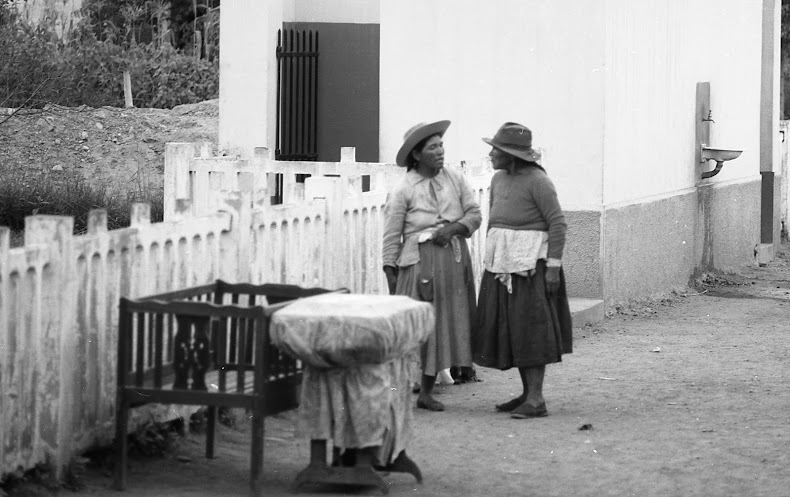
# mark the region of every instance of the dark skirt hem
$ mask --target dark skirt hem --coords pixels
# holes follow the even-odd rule
[[[560,269],[560,287],[557,293],[549,298],[545,291],[545,261],[540,260],[532,276],[524,277],[512,273],[512,293],[508,293],[506,286],[497,280],[492,272],[485,271],[481,283],[477,311],[477,324],[473,329],[472,345],[473,361],[482,367],[506,370],[515,367],[533,367],[560,362],[563,354],[572,353],[572,320],[566,291],[564,273]]]

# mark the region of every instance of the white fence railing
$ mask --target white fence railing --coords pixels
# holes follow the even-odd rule
[[[282,163],[259,158],[250,163],[226,158],[199,157],[196,145],[167,144],[165,180],[166,220],[151,224],[149,205],[135,204],[130,228],[108,231],[106,211],[91,211],[87,234],[73,236],[73,218],[61,216],[30,216],[26,221],[24,246],[10,249],[10,230],[0,226],[0,427],[0,475],[50,459],[60,471],[76,453],[92,445],[110,441],[114,420],[118,298],[135,297],[206,283],[219,278],[234,281],[294,283],[303,286],[346,287],[358,293],[380,293],[386,288],[381,265],[382,212],[387,188],[403,170],[391,165],[353,163],[347,150],[341,163]],[[272,174],[284,174],[284,205],[268,205]],[[485,175],[471,177],[486,217],[488,180]],[[470,241],[478,277],[483,234],[478,233]],[[286,178],[297,174],[313,174],[300,187]],[[369,175],[373,191],[361,192],[362,175]]]
[[[257,248],[266,246],[266,253],[257,253],[252,262],[254,267],[261,267],[259,275],[264,279],[304,285],[318,278],[328,286],[346,286],[355,292],[377,292],[384,289],[385,280],[381,268],[382,214],[387,192],[404,173],[404,169],[393,164],[355,162],[355,152],[353,147],[341,148],[341,162],[272,161],[266,148],[259,148],[252,160],[222,157],[208,157],[206,148],[200,151],[195,144],[168,144],[165,165],[165,221],[172,217],[176,198],[188,198],[192,215],[208,214],[222,208],[221,201],[229,190],[248,191],[258,210],[253,233],[268,233],[273,237],[270,244],[256,244]],[[488,191],[492,171],[486,158],[449,165],[463,170],[475,191],[483,214],[483,227],[488,223]],[[469,241],[476,281],[481,277],[485,230],[478,230]],[[291,259],[297,252],[283,250],[288,242],[304,248],[312,256],[311,275]],[[316,197],[328,199],[327,218],[306,219],[310,203]],[[308,234],[303,234],[305,229],[314,230],[317,222],[327,222],[330,227],[325,229],[325,238],[318,242]],[[281,182],[280,189],[285,207],[270,205],[278,175]],[[362,192],[362,183],[367,175],[371,192]],[[333,219],[343,219],[342,226],[332,225]],[[298,182],[298,175],[310,175],[306,181]],[[337,183],[326,183],[330,177],[338,177]],[[319,278],[317,266],[323,268]],[[328,259],[325,254],[336,254]]]

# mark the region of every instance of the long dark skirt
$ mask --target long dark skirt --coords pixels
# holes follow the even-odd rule
[[[508,293],[506,286],[496,279],[493,273],[485,271],[482,279],[477,310],[477,324],[473,329],[473,361],[481,366],[505,370],[514,367],[532,367],[559,362],[563,354],[572,352],[572,322],[565,285],[564,273],[560,269],[560,290],[550,299],[545,291],[545,261],[539,260],[534,275],[527,277],[512,274],[512,293]]]
[[[433,302],[436,318],[435,331],[421,350],[422,370],[426,375],[435,376],[439,371],[455,366],[472,366],[471,341],[471,329],[475,321],[475,293],[473,272],[468,247],[466,240],[461,238],[461,260],[457,263],[451,245],[441,247],[428,242],[419,245],[421,260],[428,260],[425,251],[429,250],[433,251],[434,270],[434,297]],[[421,300],[418,290],[421,262],[400,269],[396,289],[396,294],[409,296],[417,300]]]

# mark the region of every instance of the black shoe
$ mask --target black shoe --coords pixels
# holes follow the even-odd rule
[[[474,366],[464,367],[453,366],[450,371],[452,376],[456,384],[478,382],[483,380],[477,378]]]

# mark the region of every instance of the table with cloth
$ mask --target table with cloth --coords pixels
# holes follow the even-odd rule
[[[373,467],[390,471],[406,471],[421,480],[419,469],[404,453],[411,435],[412,410],[411,381],[419,364],[419,349],[434,331],[435,317],[432,305],[403,296],[368,295],[331,293],[297,300],[273,314],[270,329],[272,344],[303,361],[304,368],[297,434],[311,438],[311,460],[309,466],[297,476],[296,487],[306,483],[336,483],[376,485],[386,493],[386,486]],[[326,460],[326,440],[332,440],[336,455],[355,455],[343,460],[348,464],[328,466]]]

